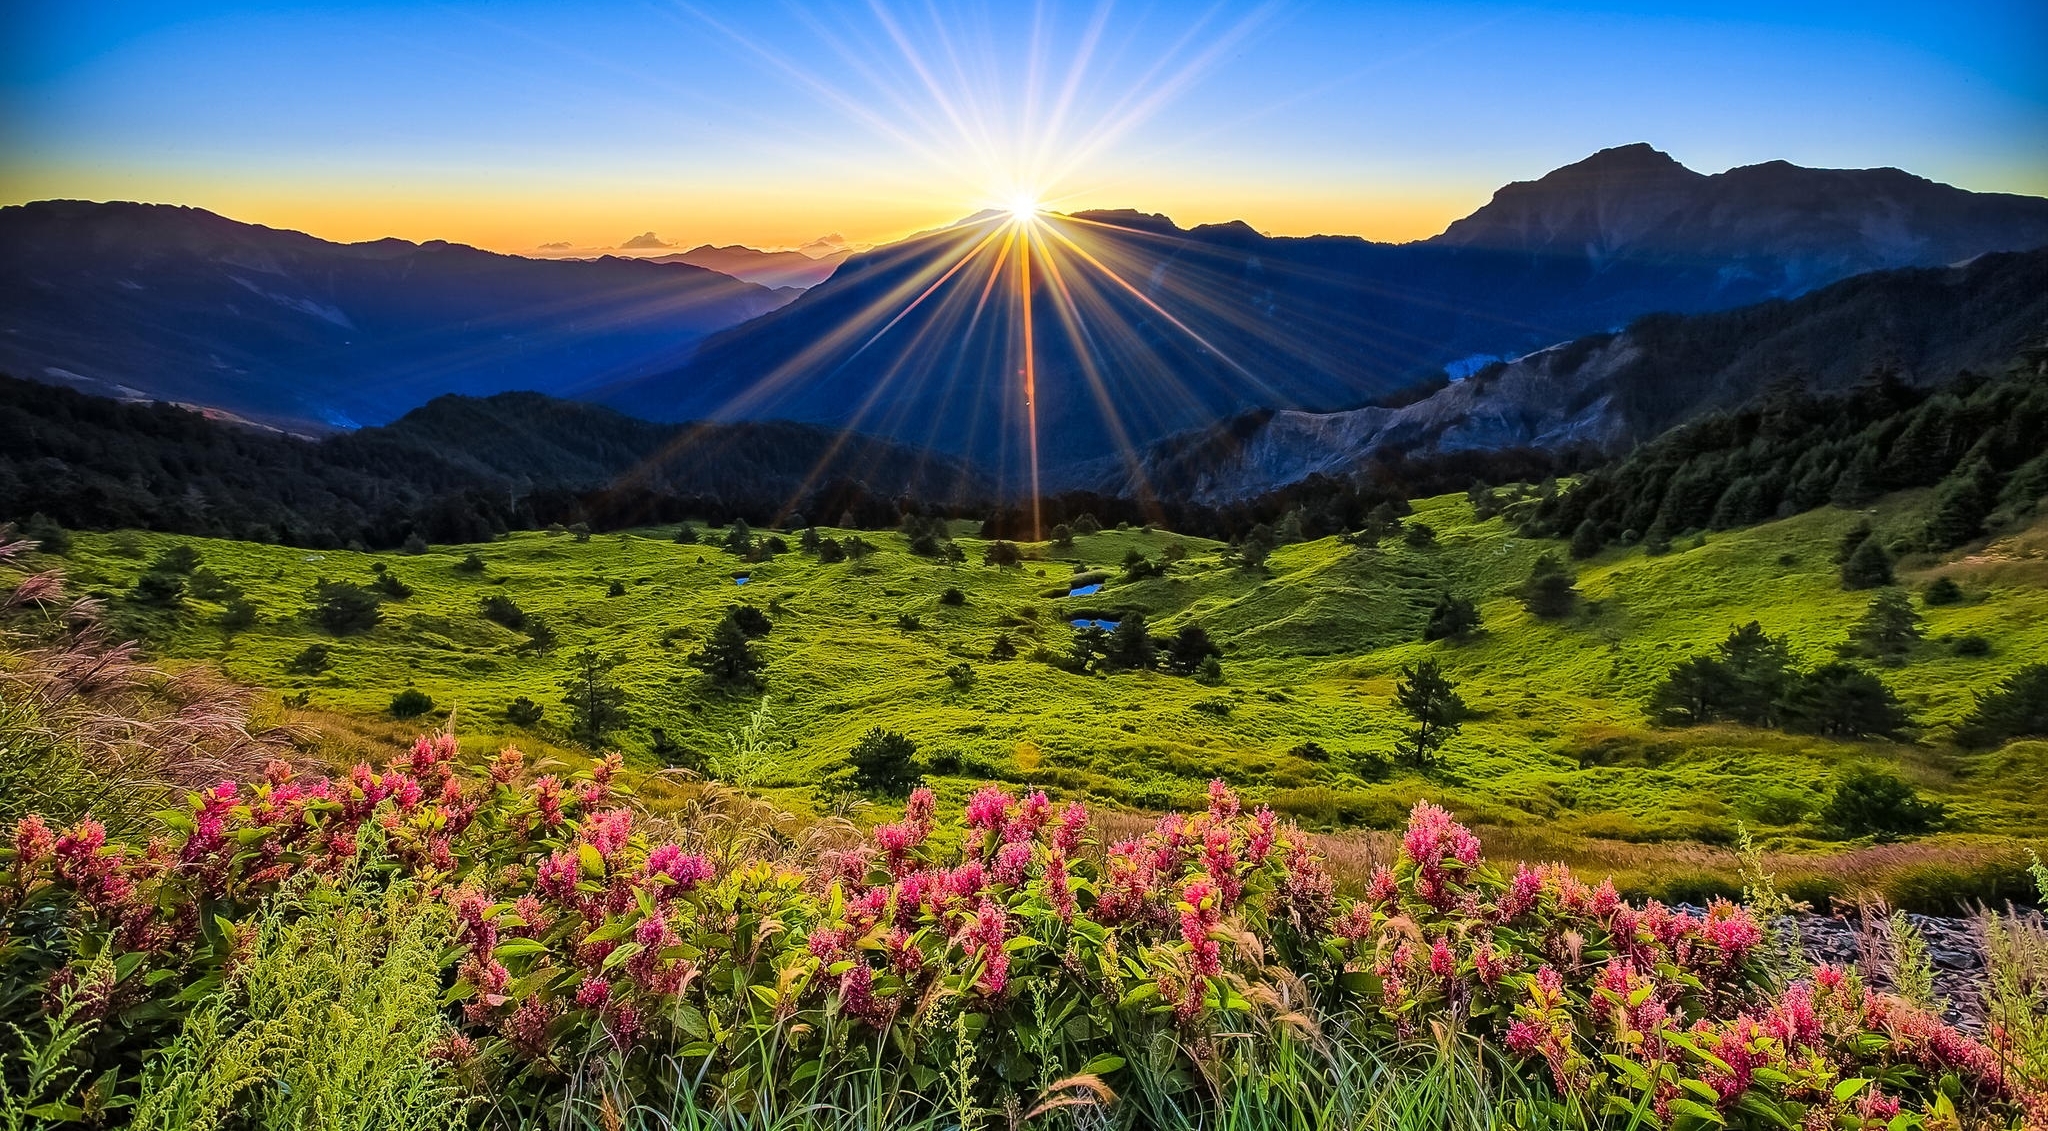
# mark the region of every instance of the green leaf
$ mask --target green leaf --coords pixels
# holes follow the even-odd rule
[[[1872,1082],[1866,1077],[1852,1077],[1838,1082],[1833,1089],[1833,1098],[1837,1103],[1846,1102]]]
[[[1080,1071],[1083,1075],[1105,1076],[1122,1068],[1126,1063],[1124,1058],[1109,1054],[1104,1054],[1096,1057],[1085,1064]]]

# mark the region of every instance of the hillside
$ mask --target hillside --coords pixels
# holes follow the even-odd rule
[[[291,430],[322,432],[387,422],[437,396],[527,389],[569,396],[615,380],[662,371],[683,361],[701,337],[775,309],[787,296],[698,267],[611,258],[587,261],[526,259],[438,241],[419,244],[393,239],[346,245],[235,221],[199,209],[143,204],[46,201],[0,209],[0,371],[107,395],[187,403]]]
[[[1412,457],[1451,452],[1526,448],[1611,454],[1648,440],[1698,413],[1736,407],[1774,388],[1796,388],[1812,395],[1839,392],[1881,373],[1925,387],[1967,370],[1994,371],[2027,347],[2048,341],[2048,248],[2031,252],[1982,256],[1961,267],[1872,272],[1793,299],[1689,316],[1658,314],[1639,318],[1619,333],[1589,336],[1487,367],[1405,404],[1328,413],[1267,412],[1163,441],[1148,452],[1140,473],[1112,469],[1103,484],[1108,491],[1131,490],[1139,479],[1167,496],[1215,502],[1255,495],[1315,474],[1344,475],[1386,452]]]
[[[414,535],[439,541],[481,539],[509,528],[592,522],[601,529],[683,515],[746,516],[763,523],[796,504],[894,517],[893,504],[872,504],[906,492],[937,501],[985,490],[971,468],[895,445],[788,423],[685,426],[638,421],[601,407],[528,393],[439,397],[390,424],[313,440],[227,424],[172,405],[127,403],[0,376],[0,516],[22,523],[37,513],[74,528],[137,527],[329,548],[352,544],[394,548]]]
[[[491,544],[388,557],[149,536],[78,535],[69,567],[81,586],[119,598],[162,548],[181,541],[255,605],[257,624],[226,635],[214,603],[192,602],[178,615],[130,604],[124,622],[170,656],[215,661],[230,675],[346,713],[379,714],[406,687],[424,691],[470,735],[507,732],[500,713],[520,695],[544,706],[543,735],[563,725],[559,682],[584,644],[617,656],[632,722],[616,738],[627,749],[699,766],[798,806],[865,732],[882,725],[914,739],[951,797],[991,776],[1148,808],[1187,803],[1215,776],[1310,822],[1393,824],[1417,796],[1441,798],[1486,823],[1608,838],[1726,842],[1739,819],[1800,844],[1817,835],[1812,802],[1846,764],[1887,763],[1948,805],[1966,833],[2041,836],[2037,811],[2012,783],[2048,770],[2048,745],[2023,742],[1989,754],[1959,753],[1946,738],[1979,693],[2048,650],[2048,577],[2037,568],[2048,534],[2040,522],[1947,558],[1902,563],[1902,585],[1947,575],[1967,594],[1961,603],[1921,608],[1927,635],[1904,667],[1880,670],[1922,727],[1918,744],[1842,740],[1731,728],[1663,730],[1647,726],[1648,693],[1674,662],[1752,619],[1787,637],[1797,662],[1824,662],[1871,599],[1840,588],[1833,552],[1844,531],[1867,517],[1886,533],[1913,528],[1928,505],[1924,493],[1891,497],[1867,516],[1834,508],[1689,542],[1664,556],[1612,551],[1578,568],[1583,611],[1561,623],[1533,618],[1514,595],[1536,558],[1559,544],[1517,537],[1506,518],[1479,519],[1462,496],[1418,501],[1411,521],[1434,529],[1434,544],[1358,548],[1330,538],[1279,547],[1260,573],[1228,564],[1215,543],[1131,529],[1080,536],[1071,552],[1040,545],[1022,567],[950,566],[910,554],[897,534],[867,534],[878,550],[866,560],[827,565],[795,551],[750,565],[707,545],[672,545],[664,528],[591,539],[521,533]],[[1199,622],[1223,648],[1220,684],[1154,672],[1077,674],[1031,656],[1070,650],[1069,618],[1126,618],[1135,610],[1159,633]],[[1437,658],[1477,714],[1427,773],[1392,758],[1404,721],[1390,701],[1403,664]],[[766,695],[721,692],[685,662],[735,603],[768,612]],[[332,638],[304,619],[316,579],[370,581],[379,562],[411,589],[367,635]],[[1431,608],[1446,591],[1474,600],[1484,628],[1468,641],[1418,642]],[[478,612],[484,598],[504,597],[551,626],[561,642],[545,656]],[[1115,580],[1130,551],[1156,559],[1176,541],[1189,555],[1156,579]],[[1111,577],[1100,594],[1067,598],[1067,576],[1088,569]],[[1633,883],[1670,882],[1680,856],[1638,869]],[[325,671],[294,672],[295,659],[314,643],[328,646]],[[730,744],[759,707],[768,713],[742,755]],[[1952,641],[1981,634],[1988,655],[1957,654]],[[1016,640],[1019,659],[989,658],[1000,634]],[[472,549],[485,563],[481,574],[454,568]],[[962,533],[956,543],[978,563],[983,545]]]

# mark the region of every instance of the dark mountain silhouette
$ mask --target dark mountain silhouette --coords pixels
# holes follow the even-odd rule
[[[1591,336],[1492,366],[1409,404],[1335,412],[1263,411],[1163,441],[1147,454],[1141,481],[1166,497],[1212,502],[1253,496],[1316,474],[1344,476],[1376,459],[1425,457],[1472,451],[1584,449],[1590,456],[1618,452],[1707,411],[1730,409],[1787,385],[1812,395],[1843,391],[1881,373],[1925,387],[1970,369],[1990,371],[2048,338],[2048,247],[2030,252],[1982,256],[1961,267],[1904,269],[1863,274],[1800,297],[1699,315],[1646,315],[1620,333]],[[1108,473],[1102,488],[1113,493],[1138,489],[1141,478],[1119,468]]]
[[[418,244],[392,239],[342,246],[299,233],[240,223],[198,209],[141,204],[52,201],[0,209],[0,369],[95,392],[189,403],[292,429],[327,429],[388,421],[440,394],[532,389],[569,395],[610,381],[672,369],[704,335],[772,310],[787,296],[693,266],[629,260],[551,261],[508,256],[441,242]]]
[[[770,288],[809,288],[825,281],[852,253],[845,247],[820,248],[817,256],[799,250],[765,251],[741,245],[714,246],[706,244],[676,254],[653,257],[652,261],[687,263]]]
[[[1776,162],[1706,177],[1643,145],[1607,150],[1532,182],[1505,187],[1491,203],[1434,239],[1397,246],[1348,237],[1269,238],[1238,222],[1183,229],[1164,217],[1123,211],[1045,217],[1039,240],[1058,269],[1033,274],[1036,403],[1041,461],[1052,480],[1073,482],[1162,438],[1252,409],[1338,410],[1369,403],[1418,383],[1623,325],[1649,312],[1698,313],[1791,296],[1872,268],[1943,265],[1985,253],[2048,245],[2048,199],[1965,192],[1892,170],[1811,170]],[[1020,319],[1013,258],[990,288],[1003,218],[984,216],[857,256],[788,307],[716,336],[675,372],[621,382],[601,394],[607,403],[656,418],[790,418],[856,428],[977,458],[1019,483],[1027,465]],[[1061,292],[1080,296],[1063,312]]]

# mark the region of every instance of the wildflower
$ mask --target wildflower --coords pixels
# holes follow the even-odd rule
[[[525,998],[505,1022],[501,1030],[507,1041],[518,1051],[529,1059],[540,1060],[548,1057],[552,1044],[547,1031],[560,1012],[560,1007],[535,994]]]
[[[1072,858],[1079,850],[1088,821],[1088,814],[1085,806],[1078,801],[1068,803],[1055,823],[1052,848],[1061,855]]]
[[[1007,936],[1007,917],[1002,905],[984,898],[977,907],[973,917],[960,933],[958,940],[963,951],[980,963],[981,969],[976,985],[985,993],[992,996],[1001,993],[1007,983],[1010,959],[1004,946]]]
[[[1182,906],[1180,910],[1180,931],[1183,941],[1190,947],[1190,967],[1198,977],[1215,977],[1221,974],[1220,945],[1211,936],[1220,921],[1218,906],[1219,893],[1209,879],[1196,879],[1189,882],[1182,891]]]
[[[920,842],[929,836],[932,830],[936,806],[935,794],[927,787],[919,787],[913,790],[906,804],[905,823],[917,832],[917,837]]]
[[[594,976],[585,978],[574,997],[577,1005],[586,1009],[598,1008],[604,1004],[610,993],[610,986],[606,979]]]
[[[887,1023],[889,1010],[873,993],[873,969],[863,964],[856,964],[839,977],[840,1007],[848,1014],[879,1028]]]
[[[538,866],[534,887],[543,895],[559,904],[568,905],[575,899],[580,873],[580,861],[577,854],[569,849],[562,849],[554,852]]]
[[[1376,865],[1368,885],[1367,900],[1376,906],[1383,908],[1391,908],[1397,900],[1399,893],[1398,882],[1393,872],[1383,865]]]
[[[714,874],[714,866],[706,855],[699,853],[687,853],[679,846],[671,843],[658,846],[649,852],[645,866],[645,877],[654,886],[657,899],[670,899],[692,890],[711,879]]]
[[[1429,967],[1432,974],[1448,982],[1456,973],[1456,960],[1447,938],[1438,937],[1431,948]]]
[[[619,808],[590,814],[582,822],[582,838],[598,851],[601,858],[609,865],[628,845],[633,817],[630,810]]]
[[[1002,838],[1005,842],[1014,843],[1032,840],[1051,816],[1051,803],[1043,791],[1034,791],[1018,805],[1015,816],[1006,823],[1002,831]]]
[[[1021,886],[1027,876],[1032,859],[1032,845],[1027,841],[1005,843],[998,851],[993,871],[996,883],[1009,887]]]
[[[31,812],[17,822],[14,837],[14,846],[16,854],[15,868],[18,876],[24,877],[54,855],[57,839],[41,816]]]
[[[1061,923],[1072,924],[1076,909],[1076,902],[1067,870],[1067,862],[1063,854],[1055,849],[1049,857],[1044,870],[1044,880],[1047,899]]]
[[[1213,821],[1225,822],[1235,819],[1241,811],[1241,804],[1236,796],[1221,779],[1212,779],[1208,786],[1209,814]]]
[[[551,829],[563,823],[562,801],[563,797],[561,783],[552,775],[544,775],[534,780],[531,787],[532,795],[544,826]]]
[[[500,750],[490,767],[490,776],[494,782],[501,785],[510,783],[518,778],[523,769],[523,754],[514,746],[508,745]]]
[[[1002,826],[1013,801],[1009,794],[993,785],[983,787],[972,796],[966,806],[963,819],[968,827],[985,831],[996,831]]]

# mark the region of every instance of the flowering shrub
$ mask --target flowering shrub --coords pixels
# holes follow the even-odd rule
[[[1956,1126],[1960,1117],[2006,1119],[2043,1105],[1989,1047],[1827,966],[1783,983],[1760,960],[1766,932],[1747,910],[1722,901],[1699,914],[1620,900],[1611,884],[1587,885],[1559,866],[1492,869],[1474,835],[1437,806],[1415,806],[1396,866],[1380,870],[1357,898],[1340,897],[1308,837],[1214,783],[1206,812],[1167,816],[1143,836],[1100,846],[1084,806],[984,787],[947,823],[927,790],[912,793],[902,818],[802,867],[760,858],[725,863],[647,835],[608,759],[584,774],[531,776],[510,747],[475,776],[459,772],[452,738],[421,739],[396,766],[307,781],[276,764],[261,782],[200,790],[145,846],[112,844],[90,819],[61,830],[27,816],[0,850],[3,1001],[84,991],[103,1027],[94,1067],[140,1063],[208,987],[236,975],[237,922],[305,873],[362,883],[409,876],[449,909],[447,1062],[480,1088],[546,1100],[595,1065],[634,1095],[684,1088],[743,1112],[829,1076],[869,1072],[908,1092],[953,1087],[983,1106],[1074,1073],[1179,1093],[1195,1111],[1233,1085],[1210,1069],[1280,1001],[1324,1039],[1397,1056],[1433,1055],[1425,1039],[1448,1028],[1486,1040],[1560,1112],[1591,1124],[1845,1128]]]

